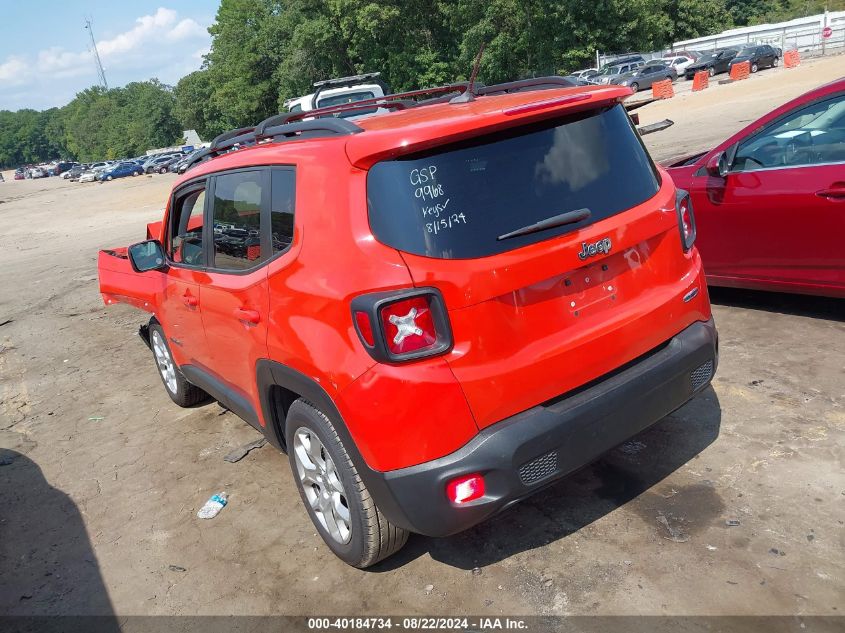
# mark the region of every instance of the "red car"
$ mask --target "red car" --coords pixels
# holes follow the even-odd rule
[[[694,205],[698,236],[697,243],[703,259],[708,283],[712,285],[845,297],[845,78],[809,92],[767,114],[708,152],[667,162],[667,168],[677,187],[689,191]]]
[[[149,241],[99,253],[100,290],[107,305],[122,300],[154,314],[142,329],[168,394],[180,406],[191,406],[211,395],[286,451],[306,510],[327,545],[351,566],[366,567],[402,548],[410,531],[438,537],[464,530],[586,464],[672,412],[708,385],[717,366],[717,338],[693,230],[689,200],[650,159],[621,103],[632,91],[614,85],[474,96],[465,84],[439,88],[428,102],[412,103],[417,92],[270,118],[257,126],[220,135],[175,185],[162,223],[148,227]],[[331,116],[376,106],[397,111],[353,120]]]

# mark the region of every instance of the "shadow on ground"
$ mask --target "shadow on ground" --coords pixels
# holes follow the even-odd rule
[[[515,505],[504,512],[467,531],[448,538],[436,539],[412,535],[407,546],[397,554],[370,570],[377,572],[395,569],[427,553],[435,560],[462,569],[489,566],[520,552],[539,548],[565,538],[631,501],[640,498],[637,511],[648,513],[650,522],[660,515],[672,516],[676,512],[694,518],[694,525],[704,526],[717,519],[723,511],[722,502],[711,485],[693,485],[670,501],[647,491],[695,457],[718,438],[721,421],[721,408],[715,391],[710,387],[674,413],[592,464]]]
[[[791,294],[730,288],[710,287],[709,292],[712,303],[716,304],[812,318],[845,322],[845,299],[805,295]]]
[[[0,449],[0,613],[4,616],[25,616],[4,622],[18,630],[25,630],[28,616],[85,615],[107,616],[98,618],[96,631],[119,631],[116,619],[112,619],[113,609],[79,510],[69,496],[48,484],[37,464],[16,450]],[[36,629],[51,628],[56,622],[39,619],[30,622]]]

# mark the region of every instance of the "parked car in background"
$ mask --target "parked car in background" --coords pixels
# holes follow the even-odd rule
[[[631,61],[621,64],[617,64],[605,65],[599,73],[591,77],[588,81],[595,84],[605,85],[614,83],[612,81],[620,76],[633,71],[643,66],[646,62],[642,61]]]
[[[677,57],[687,57],[695,61],[702,57],[704,53],[698,51],[692,50],[682,49],[668,52],[663,55],[664,59],[669,59]]]
[[[598,69],[592,68],[571,72],[568,76],[573,77],[580,79],[587,80],[599,73]]]
[[[170,171],[172,166],[184,159],[184,156],[180,154],[180,155],[172,157],[168,160],[158,164],[155,171],[160,174],[164,174]]]
[[[185,172],[192,158],[197,154],[205,149],[205,147],[199,147],[169,166],[169,170],[172,172],[181,174]]]
[[[686,67],[684,74],[687,79],[693,79],[696,72],[706,70],[711,77],[717,74],[727,72],[731,61],[735,58],[738,52],[737,48],[725,48],[709,54],[703,55],[700,59]]]
[[[47,170],[41,167],[34,167],[29,170],[29,178],[34,179],[45,178],[49,176],[49,174]]]
[[[645,65],[637,69],[613,78],[611,83],[630,87],[635,92],[641,89],[646,89],[651,87],[653,83],[668,79],[674,82],[677,78],[677,73],[671,66],[667,66],[662,60],[658,60],[649,62]]]
[[[664,62],[675,70],[677,76],[683,75],[687,67],[693,64],[695,61],[692,57],[686,56],[670,56],[662,58]]]
[[[728,71],[736,64],[745,62],[749,62],[750,66],[750,73],[756,73],[759,69],[766,68],[778,67],[779,57],[775,49],[769,45],[752,45],[742,48],[730,62],[728,66]]]
[[[52,175],[59,176],[66,172],[78,163],[72,162],[57,162],[52,168]]]
[[[97,170],[90,169],[82,172],[78,178],[78,182],[82,183],[85,182],[93,182],[97,180],[100,172]]]
[[[690,192],[695,212],[697,239],[709,284],[714,285],[845,297],[845,140],[845,79],[840,79],[802,95],[755,121],[710,151],[666,162],[668,171],[677,186]]]
[[[165,164],[170,162],[175,157],[180,158],[184,155],[180,153],[176,154],[167,154],[157,155],[147,160],[142,166],[143,172],[148,174],[158,172],[160,167]]]
[[[19,168],[15,170],[14,175],[14,180],[23,180],[26,178],[24,170],[20,168]]]
[[[87,169],[81,165],[75,165],[70,169],[63,174],[62,173],[62,177],[68,180],[73,181],[78,180],[81,175]]]
[[[131,176],[137,176],[142,175],[143,171],[142,167],[136,163],[129,161],[125,161],[105,169],[99,173],[98,179],[102,181],[109,181],[120,178]]]

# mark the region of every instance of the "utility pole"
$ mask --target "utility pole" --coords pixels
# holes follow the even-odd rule
[[[94,54],[99,80],[102,87],[106,90],[108,90],[108,86],[105,74],[105,72],[100,59],[92,27],[92,21],[90,18],[86,18],[84,28],[88,30],[91,44],[91,49]]]

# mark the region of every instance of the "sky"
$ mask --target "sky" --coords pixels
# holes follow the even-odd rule
[[[161,0],[163,4],[143,2],[106,2],[91,0],[48,0],[36,2],[8,2],[4,0],[0,9],[0,110],[41,109],[64,105],[73,99],[76,93],[99,82],[85,19],[90,18],[109,88],[118,87],[133,81],[143,81],[154,77],[167,84],[175,85],[182,76],[200,68],[202,57],[209,49],[211,39],[206,29],[214,20],[218,5],[217,0]]]

